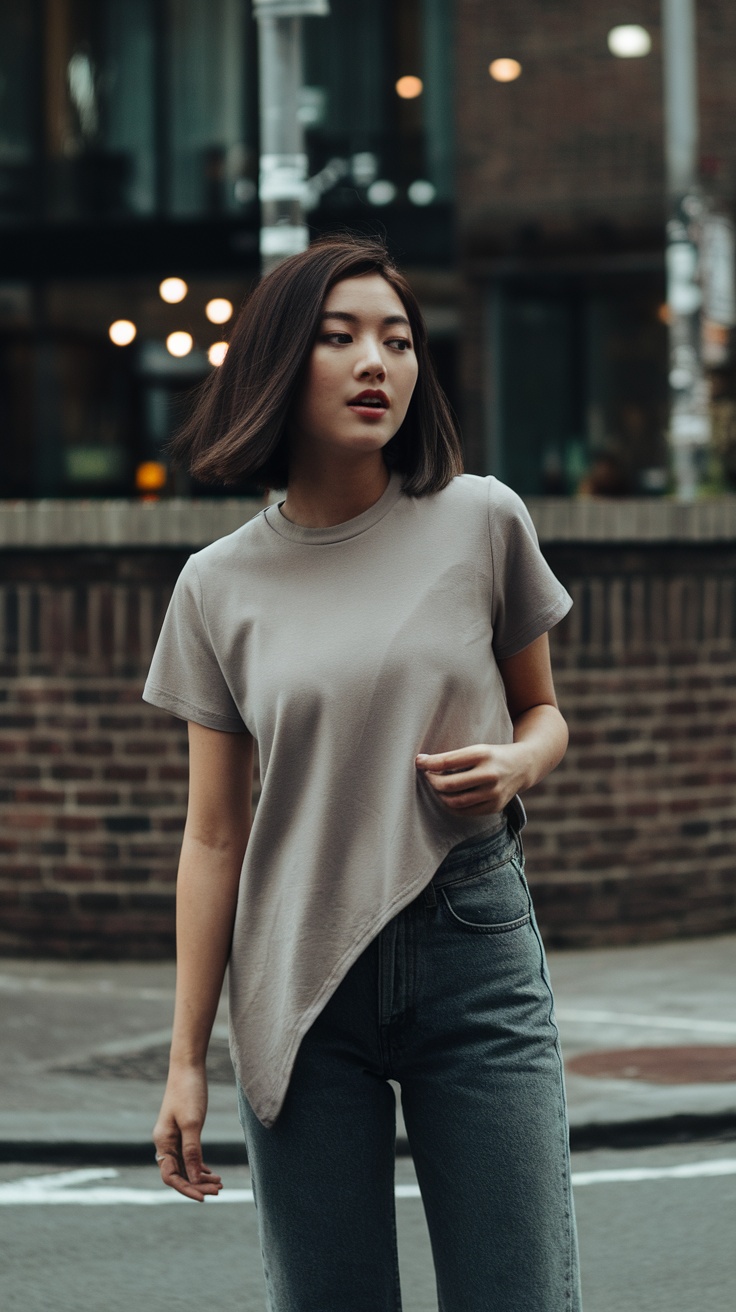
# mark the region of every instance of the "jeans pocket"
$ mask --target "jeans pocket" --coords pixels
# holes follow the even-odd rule
[[[453,921],[468,932],[499,933],[512,931],[529,923],[531,914],[531,901],[519,859],[515,854],[501,864],[474,875],[445,884],[438,890],[442,895],[442,905]]]

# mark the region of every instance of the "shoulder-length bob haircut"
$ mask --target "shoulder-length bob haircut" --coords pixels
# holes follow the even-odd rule
[[[383,450],[387,467],[401,471],[404,492],[419,497],[439,490],[463,470],[462,447],[451,409],[438,381],[428,347],[427,331],[415,295],[379,238],[347,233],[319,237],[307,250],[286,259],[260,281],[246,299],[235,320],[226,357],[197,390],[193,412],[166,445],[173,462],[203,483],[248,481],[265,489],[286,488],[288,480],[287,418],[310,357],[327,293],[341,280],[367,274],[380,274],[394,290],[406,308],[418,363],[418,377],[404,422]]]

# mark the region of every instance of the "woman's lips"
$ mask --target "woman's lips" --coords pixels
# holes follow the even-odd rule
[[[372,420],[376,420],[382,417],[388,413],[388,408],[384,406],[375,406],[351,404],[349,402],[349,407],[353,412],[362,417]]]

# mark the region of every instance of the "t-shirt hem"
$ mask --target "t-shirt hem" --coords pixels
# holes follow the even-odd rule
[[[521,630],[517,634],[512,640],[505,643],[499,648],[494,646],[494,652],[497,660],[506,659],[518,653],[532,642],[557,624],[570,610],[573,604],[572,599],[568,594],[559,598]]]
[[[202,724],[203,726],[230,732],[244,732],[246,727],[242,721],[237,721],[200,707],[166,690],[153,685],[146,685],[142,694],[142,700],[167,711],[180,718]]]
[[[342,978],[369,944],[393,917],[413,900],[429,881],[446,855],[457,843],[453,842],[450,847],[441,846],[438,854],[430,860],[411,884],[398,893],[353,941],[324,982],[312,1004],[301,1016],[299,1026],[294,1030],[277,1078],[271,1083],[271,1091],[266,1100],[258,1099],[258,1111],[252,1099],[240,1068],[237,1037],[234,1044],[236,1052],[231,1054],[237,1078],[256,1115],[265,1128],[271,1128],[276,1122],[285,1098],[296,1053],[302,1040],[325,1004],[323,1000],[329,995],[336,981],[338,987]],[[484,835],[480,833],[472,837],[479,841]],[[499,832],[498,827],[489,833]]]

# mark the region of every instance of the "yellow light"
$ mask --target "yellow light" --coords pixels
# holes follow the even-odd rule
[[[208,350],[208,358],[210,363],[214,366],[220,366],[223,362],[227,353],[228,347],[228,342],[221,341],[211,345]]]
[[[108,329],[109,337],[114,344],[120,346],[127,346],[135,339],[137,332],[136,326],[132,321],[122,319],[114,321]]]
[[[165,486],[167,479],[167,470],[165,464],[155,461],[147,461],[138,465],[135,474],[135,484],[137,489],[141,491],[158,490]]]
[[[166,347],[170,354],[176,357],[183,357],[191,352],[193,345],[193,338],[188,332],[179,331],[169,334],[166,340]]]
[[[521,75],[522,69],[521,65],[517,60],[509,58],[499,58],[492,61],[489,67],[489,73],[494,80],[501,82],[509,82],[515,80]]]
[[[670,308],[668,304],[665,302],[658,306],[657,313],[657,317],[660,322],[666,325],[670,324],[672,320],[672,316]]]
[[[232,317],[233,311],[233,305],[227,298],[214,298],[208,302],[205,308],[205,312],[209,321],[215,324],[221,324],[226,322]]]
[[[419,77],[411,75],[405,75],[398,79],[395,85],[395,89],[400,98],[407,99],[414,99],[421,95],[423,90],[423,82]]]
[[[182,279],[178,277],[168,277],[161,282],[159,286],[159,294],[164,301],[171,304],[176,304],[182,301],[186,296],[189,290],[186,282]]]

